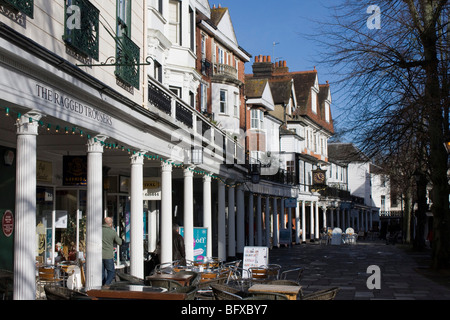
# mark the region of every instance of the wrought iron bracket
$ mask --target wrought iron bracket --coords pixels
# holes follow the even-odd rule
[[[101,62],[97,64],[78,64],[75,66],[82,67],[86,67],[105,66],[125,66],[150,65],[152,62],[153,58],[149,55],[145,60],[145,62],[139,63],[128,64],[124,63],[117,63],[116,61],[116,57],[111,56],[107,58],[105,62]]]

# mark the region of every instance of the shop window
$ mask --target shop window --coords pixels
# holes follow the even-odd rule
[[[66,44],[78,52],[88,57],[98,60],[99,56],[99,10],[87,0],[65,0],[65,32],[63,38]]]

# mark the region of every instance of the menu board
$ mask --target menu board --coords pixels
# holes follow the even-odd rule
[[[268,251],[268,247],[253,247],[255,246],[250,247],[246,246],[248,247],[244,247],[243,265],[243,269],[247,270],[252,267],[258,267],[268,265],[269,261]],[[246,277],[249,275],[245,272],[242,276]]]

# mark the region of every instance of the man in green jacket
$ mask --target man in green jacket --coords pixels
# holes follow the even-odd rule
[[[120,245],[122,244],[122,240],[117,234],[113,227],[113,219],[110,217],[105,217],[102,228],[102,254],[103,274],[102,285],[110,285],[115,276],[114,257],[114,244]]]

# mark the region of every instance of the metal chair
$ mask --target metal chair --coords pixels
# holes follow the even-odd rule
[[[44,293],[44,286],[47,285],[58,286],[62,286],[63,282],[63,279],[59,278],[54,267],[52,266],[46,266],[48,267],[43,266],[38,268],[37,287],[36,293],[38,294],[38,298],[42,298]]]
[[[280,279],[283,280],[287,280],[288,277],[294,281],[298,283],[300,283],[301,278],[304,270],[304,268],[300,267],[292,269],[291,269],[281,272]]]
[[[328,288],[330,289],[321,290],[308,294],[304,295],[300,297],[300,300],[334,300],[336,296],[339,289],[338,287]]]
[[[59,287],[51,285],[45,285],[44,288],[47,300],[72,300],[85,299],[89,299],[86,293],[74,290],[64,287]]]
[[[283,294],[277,293],[257,292],[253,292],[248,295],[250,296],[243,299],[245,300],[289,300],[287,296]]]
[[[182,284],[181,284],[177,281],[169,279],[153,279],[151,280],[147,280],[145,281],[147,286],[149,286],[165,288],[169,291],[172,291],[182,287]]]
[[[251,281],[259,282],[263,282],[267,280],[268,280],[268,269],[263,267],[252,267],[248,269],[250,276]]]
[[[117,272],[116,275],[120,280],[128,282],[131,284],[144,285],[144,279],[139,278],[125,273],[123,272]]]
[[[244,298],[238,294],[240,291],[231,287],[226,285],[216,284],[212,284],[211,286],[213,294],[213,299],[216,300],[241,300]]]

